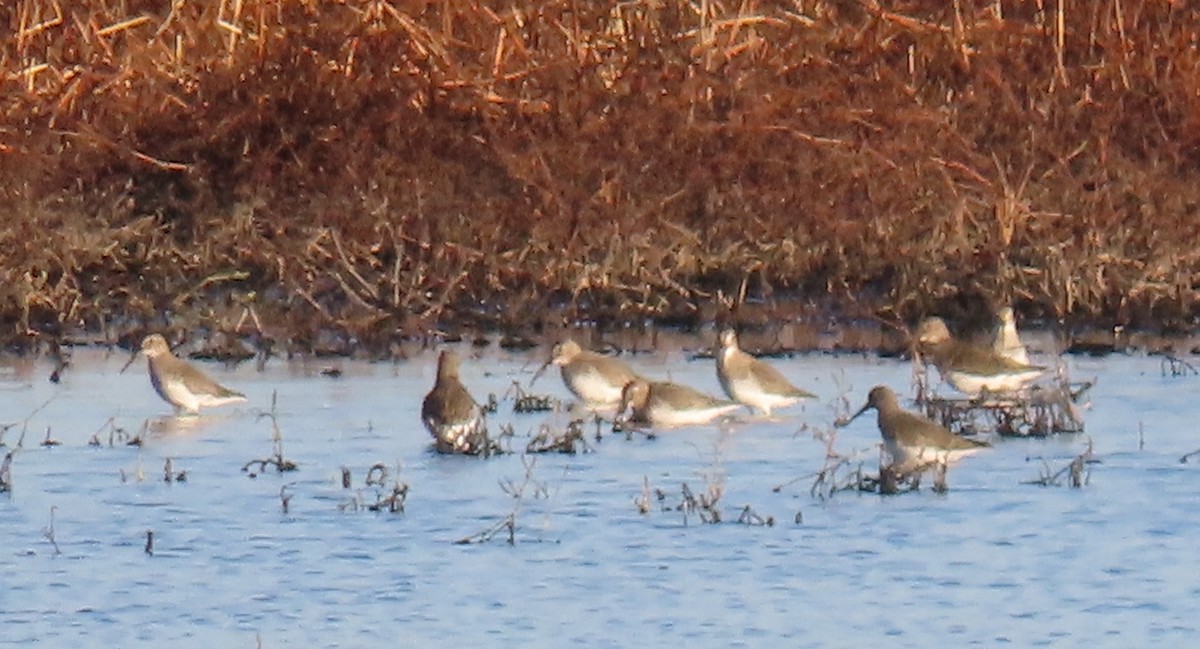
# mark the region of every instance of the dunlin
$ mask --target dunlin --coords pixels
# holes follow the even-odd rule
[[[1014,312],[1011,307],[1005,306],[997,312],[997,325],[994,336],[993,345],[993,351],[997,354],[1024,365],[1030,365],[1026,349],[1020,339],[1016,325]]]
[[[617,359],[584,349],[573,340],[567,339],[553,347],[551,358],[549,362],[559,366],[562,379],[569,390],[588,407],[612,407],[620,402],[623,388],[629,382],[641,378],[624,363]],[[545,369],[545,364],[537,373]]]
[[[732,329],[726,329],[720,335],[721,349],[717,356],[717,372],[719,381],[725,393],[733,400],[756,409],[769,417],[773,408],[790,406],[803,399],[814,398],[813,394],[794,386],[774,367],[740,349],[736,334]]]
[[[908,473],[938,463],[949,464],[961,458],[989,447],[988,443],[968,439],[955,435],[944,427],[923,416],[906,411],[901,408],[894,392],[886,386],[876,386],[870,391],[867,402],[850,420],[873,408],[877,411],[879,429],[886,448],[892,459],[891,468],[900,473]]]
[[[665,382],[649,382],[643,379],[634,379],[624,386],[617,412],[619,418],[628,408],[631,412],[629,420],[635,423],[661,427],[669,427],[706,424],[741,407],[738,403],[719,400],[686,386]]]
[[[486,444],[486,427],[483,412],[460,381],[459,374],[460,359],[454,351],[444,350],[439,354],[436,380],[433,387],[423,400],[421,414],[422,421],[435,440],[435,449],[441,453],[479,453]]]
[[[1012,392],[1035,380],[1044,373],[1045,368],[1021,363],[1000,355],[990,348],[970,344],[953,338],[943,320],[937,317],[930,317],[921,322],[917,334],[917,341],[921,350],[927,354],[944,378],[957,390],[971,396],[975,396],[985,391],[995,393]]]
[[[171,404],[177,414],[197,414],[201,407],[213,407],[246,400],[244,395],[219,384],[185,361],[173,355],[164,337],[158,334],[152,334],[143,338],[141,350],[148,360],[148,370],[153,387],[164,400]]]

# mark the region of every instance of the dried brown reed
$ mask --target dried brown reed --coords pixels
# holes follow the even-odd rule
[[[519,414],[553,411],[559,401],[550,396],[528,393],[521,385],[519,381],[514,380],[509,390],[502,397],[507,400],[511,395],[514,399],[513,412]]]
[[[7,493],[12,491],[13,487],[13,481],[11,469],[13,458],[16,451],[12,450],[7,452],[0,464],[0,493]]]
[[[15,0],[0,6],[0,212],[0,338],[18,348],[92,331],[127,343],[148,328],[225,330],[338,354],[352,338],[383,355],[393,337],[467,325],[516,329],[552,318],[691,323],[706,319],[722,294],[771,303],[798,294],[841,313],[946,314],[978,300],[1015,302],[1024,314],[1148,325],[1189,322],[1197,312],[1200,119],[1200,52],[1193,44],[1200,8],[1187,3],[1105,0],[1074,8],[1055,3],[900,1],[578,3],[573,1],[441,3],[365,0],[332,3]]]
[[[103,445],[101,439],[101,434],[107,430],[107,443],[108,447],[112,448],[118,443],[129,445],[133,445],[135,439],[140,439],[140,435],[136,437],[132,437],[124,427],[121,427],[116,424],[116,417],[110,417],[99,429],[92,434],[87,443],[90,447],[99,447]],[[143,422],[143,431],[148,428],[149,424],[148,420]]]
[[[62,554],[57,541],[55,525],[55,514],[58,506],[50,506],[49,523],[43,530],[43,536],[51,545],[53,549],[53,555],[58,556]]]
[[[462,545],[488,542],[500,531],[507,531],[507,543],[515,546],[518,517],[527,496],[535,499],[551,497],[547,484],[536,478],[534,474],[537,463],[537,455],[522,455],[521,460],[524,471],[524,478],[519,482],[506,478],[501,480],[499,484],[503,492],[513,500],[513,508],[511,512],[491,526],[474,534],[459,539],[454,543]]]
[[[1073,397],[1080,392],[1089,388],[1091,384],[1062,384],[1046,386],[1036,386],[1031,390],[1013,394],[982,398],[957,398],[930,396],[917,400],[926,415],[958,435],[986,434],[993,431],[1003,436],[1026,437],[1042,437],[1063,433],[1081,433],[1084,429],[1083,417]]]
[[[357,491],[351,499],[339,505],[339,511],[351,510],[355,511],[364,510],[376,512],[404,513],[410,486],[399,478],[400,468],[397,466],[397,475],[390,488],[386,487],[389,477],[388,467],[383,463],[376,463],[367,469],[364,481],[364,486],[374,489],[374,501],[367,501],[363,496],[362,491]],[[352,483],[350,470],[346,467],[341,467],[341,483],[344,489],[350,488]]]
[[[1088,484],[1090,480],[1090,471],[1089,466],[1100,461],[1095,458],[1092,441],[1089,437],[1086,449],[1065,466],[1056,472],[1051,469],[1049,463],[1043,461],[1040,476],[1032,480],[1024,481],[1023,484],[1031,484],[1041,486],[1060,486],[1065,478],[1068,485],[1073,488],[1080,488]]]
[[[258,419],[267,418],[271,423],[271,435],[273,451],[271,456],[261,459],[253,459],[245,463],[241,470],[253,479],[265,471],[268,466],[274,466],[277,473],[289,472],[298,470],[298,464],[285,458],[283,454],[283,436],[278,424],[277,399],[277,392],[273,390],[270,409],[257,415]],[[251,471],[251,467],[257,466],[257,471]]]
[[[163,475],[164,482],[170,484],[178,482],[186,482],[188,478],[188,474],[186,470],[175,470],[173,458],[167,457],[164,462]]]
[[[584,419],[574,419],[563,429],[556,429],[547,423],[543,423],[527,444],[525,450],[525,454],[555,453],[573,455],[592,452],[592,447],[588,444],[584,430]]]
[[[939,394],[932,388],[929,365],[923,362],[919,354],[913,353],[913,379],[916,394],[915,401],[925,415],[957,435],[971,435],[995,432],[1003,436],[1018,437],[1045,437],[1056,434],[1084,432],[1084,423],[1082,409],[1088,404],[1085,400],[1096,381],[1072,382],[1066,371],[1065,365],[1060,362],[1053,382],[1033,385],[1012,393],[990,394],[985,393],[975,397],[947,397]]]
[[[1193,376],[1200,375],[1200,371],[1191,363],[1183,359],[1177,357],[1171,354],[1164,354],[1160,366],[1161,372],[1164,377],[1169,376],[1175,378],[1186,376]]]

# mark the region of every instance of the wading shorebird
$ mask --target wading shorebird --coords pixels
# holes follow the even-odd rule
[[[1014,311],[1011,307],[1006,306],[997,311],[997,326],[994,334],[993,345],[993,351],[997,354],[1021,364],[1029,365],[1028,353],[1021,341],[1017,330]]]
[[[611,408],[620,403],[624,386],[631,381],[642,379],[620,360],[591,351],[586,350],[569,338],[554,346],[551,357],[535,374],[534,381],[551,363],[560,367],[561,378],[569,390],[589,408]]]
[[[689,387],[667,382],[650,382],[643,379],[634,379],[624,386],[617,412],[618,419],[627,409],[631,411],[629,422],[657,427],[670,427],[706,424],[741,407],[738,403],[720,400],[704,394]]]
[[[140,351],[147,357],[149,375],[155,391],[174,408],[176,414],[197,414],[201,407],[213,407],[247,400],[243,394],[220,385],[202,372],[185,361],[173,355],[164,337],[159,334],[152,334],[143,338]]]
[[[957,390],[971,396],[976,396],[983,392],[1002,393],[1015,391],[1032,382],[1045,372],[1045,368],[1017,362],[998,354],[990,348],[970,344],[953,338],[943,320],[937,317],[929,317],[922,321],[917,332],[917,342],[920,350],[927,354],[944,379]]]
[[[740,349],[736,333],[730,328],[720,333],[721,350],[717,354],[716,362],[718,379],[726,395],[733,400],[762,412],[765,416],[770,417],[773,408],[790,406],[804,399],[816,398],[813,394],[794,386],[774,367]]]
[[[881,385],[873,388],[869,393],[867,403],[848,420],[840,425],[845,425],[873,407],[877,412],[877,424],[885,446],[892,459],[891,468],[902,475],[938,464],[950,464],[966,456],[990,447],[988,443],[964,438],[953,434],[946,428],[923,416],[903,410],[899,405],[896,395],[890,388]]]
[[[436,452],[473,454],[482,451],[487,442],[485,419],[483,412],[460,381],[459,374],[460,359],[454,351],[444,350],[439,355],[435,385],[422,401],[421,420],[434,439]]]

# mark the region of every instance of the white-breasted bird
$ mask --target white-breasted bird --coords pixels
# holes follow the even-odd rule
[[[1014,310],[1006,305],[997,312],[997,324],[993,339],[993,351],[1000,355],[1022,364],[1029,365],[1029,360],[1027,351],[1020,339],[1016,324]]]
[[[769,417],[773,408],[790,406],[804,399],[816,398],[813,394],[794,386],[774,367],[740,349],[736,333],[730,328],[720,333],[721,348],[717,355],[716,363],[718,379],[724,391],[729,398],[758,410]]]
[[[920,350],[928,356],[946,381],[957,390],[971,396],[976,396],[983,392],[1002,393],[1015,391],[1034,381],[1046,371],[1044,367],[1025,364],[997,354],[992,348],[975,345],[955,339],[942,319],[937,317],[929,317],[922,321],[917,332],[917,342]]]
[[[629,422],[657,427],[671,427],[706,424],[741,407],[738,403],[717,399],[686,386],[668,382],[650,382],[643,379],[634,379],[624,386],[617,412],[618,419],[627,409],[631,411]]]
[[[585,349],[573,340],[567,339],[554,346],[550,360],[540,368],[534,379],[551,363],[559,367],[562,380],[568,389],[589,408],[611,408],[620,402],[623,388],[628,382],[642,378],[634,372],[623,362],[618,359]]]
[[[213,407],[247,400],[243,394],[221,385],[184,360],[173,355],[164,337],[159,334],[152,334],[143,338],[140,351],[147,357],[149,375],[155,391],[174,408],[176,414],[197,414],[202,407]]]

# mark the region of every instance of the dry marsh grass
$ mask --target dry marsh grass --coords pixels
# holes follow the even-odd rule
[[[14,0],[0,8],[0,337],[16,346],[86,331],[133,338],[149,327],[259,332],[301,347],[331,346],[323,332],[338,332],[382,349],[393,337],[459,327],[517,328],[562,319],[700,321],[749,299],[805,298],[838,312],[905,318],[935,310],[950,316],[979,302],[1013,301],[1025,315],[1186,327],[1197,313],[1200,143],[1200,10],[1185,2],[1102,0],[1084,4],[923,0],[575,2],[223,0],[219,2]]]

